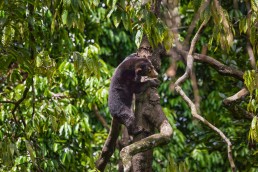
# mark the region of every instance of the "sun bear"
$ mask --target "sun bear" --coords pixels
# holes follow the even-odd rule
[[[110,88],[109,90],[108,105],[111,115],[121,123],[126,126],[130,135],[136,135],[142,131],[142,127],[136,126],[135,117],[133,112],[131,108],[133,96],[134,93],[138,93],[143,91],[150,87],[157,87],[159,83],[158,79],[149,79],[145,82],[141,82],[142,76],[145,76],[151,78],[156,78],[158,74],[151,63],[148,59],[137,56],[137,54],[133,54],[129,56],[122,62],[119,65],[116,69],[111,80]]]

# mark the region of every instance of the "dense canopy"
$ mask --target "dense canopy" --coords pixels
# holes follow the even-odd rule
[[[154,148],[152,165],[153,171],[214,171],[219,172],[230,171],[234,162],[238,171],[258,171],[257,149],[258,133],[257,109],[258,105],[258,78],[256,57],[258,53],[258,2],[254,0],[180,0],[154,0],[150,1],[130,0],[64,0],[60,1],[46,0],[1,0],[0,5],[0,146],[0,171],[96,171],[95,163],[107,138],[112,118],[107,106],[107,102],[110,79],[116,67],[126,56],[137,51],[144,36],[146,36],[155,54],[155,47],[162,46],[166,52],[162,54],[159,75],[160,85],[158,89],[163,110],[174,132],[168,144]],[[118,171],[119,151],[115,150],[106,171]],[[185,72],[189,75],[183,80],[179,79]],[[154,12],[154,6],[158,11]]]

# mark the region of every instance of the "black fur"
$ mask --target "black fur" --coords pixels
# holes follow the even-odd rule
[[[158,80],[156,79],[147,80],[146,82],[141,82],[141,76],[147,76],[152,78],[156,78],[157,74],[154,68],[151,63],[148,59],[138,57],[136,54],[132,54],[123,61],[117,68],[111,80],[110,88],[109,93],[108,104],[111,115],[127,127],[129,134],[133,134],[133,135],[137,134],[142,131],[141,127],[136,126],[134,113],[131,108],[133,95],[134,93],[138,93],[143,91],[147,88],[152,86],[156,87],[158,84]]]

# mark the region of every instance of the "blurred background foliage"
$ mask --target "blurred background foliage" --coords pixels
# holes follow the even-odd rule
[[[149,3],[142,6],[140,1],[134,0],[64,0],[60,1],[46,0],[21,0],[13,1],[1,0],[0,5],[0,152],[0,171],[95,171],[95,161],[107,136],[107,131],[97,116],[102,116],[109,125],[111,117],[107,107],[107,99],[110,80],[115,67],[128,55],[135,51],[141,40],[142,35],[146,34],[152,46],[163,43],[168,51],[172,47],[173,36],[161,19],[157,19],[151,12]],[[214,171],[219,172],[230,171],[227,155],[226,145],[220,137],[210,129],[193,119],[187,105],[180,96],[170,89],[170,84],[175,80],[166,75],[166,71],[170,64],[170,60],[164,56],[160,73],[161,84],[159,90],[164,111],[174,130],[174,135],[169,144],[155,149],[154,154],[153,171]],[[244,1],[236,0],[239,6],[238,11],[233,8],[233,1],[220,1],[222,7],[217,14],[214,0],[205,11],[203,17],[212,18],[204,30],[196,47],[196,51],[200,52],[203,45],[209,44],[208,54],[227,65],[246,71],[244,77],[250,95],[241,101],[241,107],[255,114],[257,110],[257,71],[252,69],[245,48],[247,35],[257,56],[257,22],[258,4],[256,0],[251,1],[251,19],[246,17],[249,14]],[[258,171],[257,145],[258,137],[258,123],[256,117],[248,120],[224,107],[222,103],[223,99],[234,94],[244,86],[243,82],[233,78],[222,76],[206,64],[195,63],[195,72],[198,79],[199,92],[201,99],[200,111],[205,118],[224,132],[232,142],[234,159],[239,171]],[[179,8],[181,20],[180,39],[184,39],[188,27],[196,11],[203,2],[202,0],[181,0]],[[118,152],[116,152],[108,166],[107,171],[117,171]],[[185,65],[180,60],[177,64],[177,78],[185,71]],[[187,81],[183,85],[183,89],[193,98],[191,82]],[[222,21],[228,23],[228,28],[223,27]]]

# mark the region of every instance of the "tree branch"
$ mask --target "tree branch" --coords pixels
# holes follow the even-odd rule
[[[31,115],[33,119],[35,112],[35,89],[34,80],[32,77],[32,107],[33,111],[32,109],[32,115]]]
[[[254,54],[250,40],[250,27],[248,27],[247,30],[247,42],[246,47],[249,57],[250,62],[253,69],[256,69],[256,62]],[[250,21],[251,23],[251,15],[252,11],[250,2],[249,1],[245,1],[246,3],[247,13],[248,11],[247,16],[247,22],[248,24],[246,25],[251,26]]]
[[[229,104],[236,101],[241,98],[245,96],[249,93],[247,89],[246,88],[242,88],[241,90],[232,96],[229,97],[223,100],[223,103],[228,104]]]
[[[192,71],[193,64],[194,60],[193,56],[192,56],[195,45],[198,39],[199,34],[203,27],[206,23],[206,21],[203,21],[203,22],[192,40],[191,44],[190,49],[187,56],[187,65],[186,70],[183,76],[180,77],[175,83],[175,89],[187,103],[190,108],[191,108],[191,112],[194,118],[198,119],[210,128],[219,134],[222,138],[227,144],[228,153],[228,157],[232,171],[236,171],[236,167],[233,160],[232,153],[232,145],[229,139],[225,136],[223,132],[214,126],[201,116],[198,114],[197,109],[195,105],[185,93],[179,85],[186,80],[189,75]]]
[[[241,90],[232,96],[229,97],[223,100],[223,103],[229,110],[233,112],[233,113],[236,117],[240,116],[241,117],[243,116],[248,119],[253,119],[254,115],[255,116],[254,114],[247,111],[240,106],[236,105],[236,102],[240,99],[244,97],[249,93],[247,89],[246,88],[242,88]]]
[[[133,155],[138,154],[136,153],[142,152],[148,150],[165,143],[169,141],[171,136],[173,133],[173,131],[170,125],[167,120],[164,120],[160,127],[160,133],[152,135],[130,145],[122,149],[120,153],[120,158],[121,156],[124,166],[124,172],[130,172],[132,164],[131,162],[132,160]]]
[[[5,103],[16,104],[16,102],[12,101],[0,101],[0,103]]]
[[[12,103],[15,105],[11,113],[12,113],[14,120],[17,125],[19,125],[15,114],[16,109],[18,108],[20,104],[24,101],[26,97],[30,87],[28,86],[26,86],[25,91],[24,89],[23,96],[21,97],[22,98],[17,101],[18,102]]]
[[[193,56],[194,60],[198,61],[196,62],[206,63],[208,64],[220,73],[224,75],[233,77],[242,81],[243,81],[243,72],[237,69],[235,69],[231,67],[225,65],[214,58],[212,57],[200,54],[194,53]],[[182,50],[175,48],[173,48],[183,56],[185,56],[187,55],[187,51]]]
[[[199,112],[200,103],[201,99],[199,95],[199,91],[196,77],[194,70],[190,76],[193,90],[194,96],[194,102],[196,106],[196,107],[198,110]]]
[[[179,85],[186,80],[189,75],[192,71],[193,63],[194,59],[193,56],[192,56],[195,45],[199,37],[199,34],[202,29],[207,22],[208,21],[203,21],[203,22],[199,28],[197,32],[192,40],[191,44],[187,57],[187,65],[186,70],[184,74],[184,75],[179,78],[178,79],[175,83],[175,85]]]
[[[186,38],[185,38],[183,43],[182,45],[184,46],[184,50],[187,50],[189,45],[189,41],[193,32],[195,27],[196,27],[197,22],[200,20],[200,16],[210,3],[210,0],[205,0],[199,8],[197,12],[195,14],[194,18],[193,18],[191,23],[189,27],[188,28]]]
[[[194,118],[195,118],[203,123],[216,132],[217,132],[226,143],[227,144],[228,156],[229,161],[232,171],[236,172],[236,167],[234,163],[234,161],[232,155],[232,145],[230,141],[221,130],[214,126],[210,123],[204,118],[197,113],[197,110],[193,102],[189,99],[180,86],[177,85],[175,88],[176,90],[182,97],[187,103],[190,108],[191,108],[191,112]]]
[[[108,132],[110,129],[105,119],[100,115],[97,105],[94,104],[93,108],[95,115],[97,118],[106,129]]]

